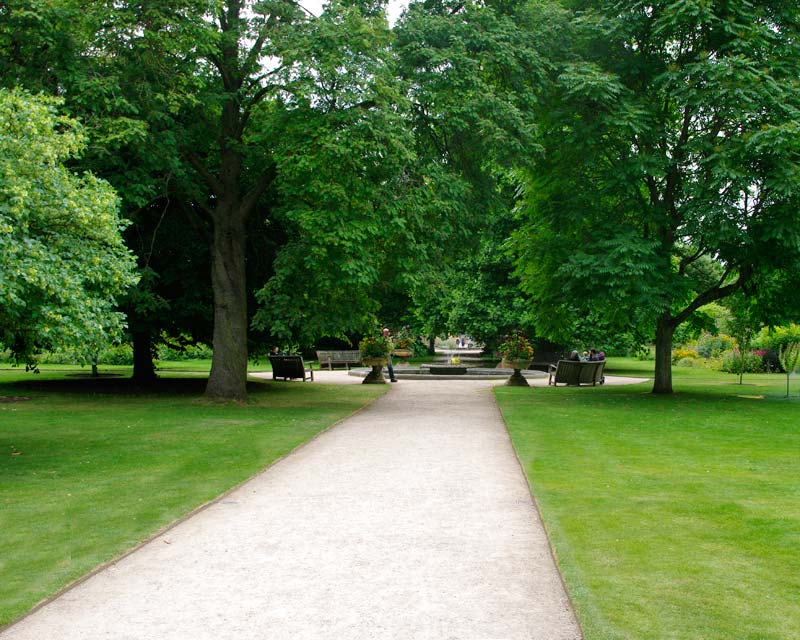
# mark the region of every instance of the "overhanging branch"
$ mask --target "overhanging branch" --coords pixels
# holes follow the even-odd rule
[[[733,269],[729,269],[724,273],[717,286],[711,288],[700,294],[688,305],[679,313],[673,317],[673,325],[677,326],[689,318],[689,316],[701,307],[712,302],[722,299],[734,293],[739,290],[748,282],[752,275],[752,269],[749,267],[743,267],[739,273],[739,277],[733,282],[727,285],[720,285],[730,274]]]

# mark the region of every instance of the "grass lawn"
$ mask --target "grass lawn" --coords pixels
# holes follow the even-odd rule
[[[127,550],[162,527],[241,482],[387,390],[383,385],[333,385],[259,382],[251,385],[248,405],[216,404],[200,399],[205,380],[196,378],[163,379],[157,393],[130,390],[123,378],[104,378],[96,382],[76,377],[74,368],[46,365],[39,376],[5,368],[0,371],[0,626],[10,622],[41,600],[95,567]]]
[[[674,368],[674,396],[653,396],[650,383],[625,387],[569,388],[496,388],[496,395],[538,504],[587,639],[759,640],[800,638],[800,401],[796,376],[792,381],[792,399],[784,399],[785,375],[745,375],[743,387],[732,374]],[[610,360],[607,373],[652,376],[652,363]]]

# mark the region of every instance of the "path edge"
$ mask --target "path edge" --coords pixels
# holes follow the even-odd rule
[[[96,575],[113,566],[183,523],[194,516],[219,503],[248,483],[271,470],[275,466],[312,443],[325,434],[355,416],[368,409],[382,397],[390,392],[387,386],[387,391],[377,396],[366,404],[338,420],[317,433],[311,438],[299,444],[282,456],[274,460],[268,465],[209,501],[201,504],[178,518],[163,526],[143,540],[116,556],[98,565],[37,603],[20,617],[5,625],[0,627],[0,637],[9,630],[68,592],[76,588]]]
[[[549,553],[554,565],[567,600],[571,614],[579,631],[581,640],[585,640],[585,635],[582,623],[578,615],[571,593],[565,580],[554,548],[542,514],[540,504],[533,491],[530,480],[524,466],[514,445],[503,413],[498,402],[494,387],[492,388],[491,395],[496,409],[501,418],[507,439],[526,484],[528,493],[534,508],[535,515],[545,535],[547,542]]]

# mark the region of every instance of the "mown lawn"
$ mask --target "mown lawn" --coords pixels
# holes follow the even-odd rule
[[[97,382],[78,377],[69,367],[44,368],[40,376],[7,369],[0,370],[0,626],[14,620],[39,601],[97,566],[141,542],[162,527],[250,477],[340,419],[345,418],[387,389],[381,385],[332,385],[293,383],[252,383],[248,405],[214,404],[200,398],[205,380],[188,378],[164,379],[156,393],[129,388],[124,378],[103,378]]]
[[[650,382],[627,387],[569,388],[497,388],[496,393],[514,444],[538,503],[587,640],[625,639],[784,640],[800,637],[800,399],[797,395],[800,380],[792,380],[792,399],[784,399],[785,375],[746,375],[741,387],[734,375],[675,368],[673,396],[652,396]],[[641,362],[611,360],[609,374],[649,375]]]

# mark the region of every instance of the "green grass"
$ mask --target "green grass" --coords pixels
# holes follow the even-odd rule
[[[497,388],[496,393],[515,446],[541,510],[545,524],[587,639],[714,639],[759,640],[800,638],[800,411],[796,380],[792,384],[794,399],[784,400],[785,376],[746,375],[742,387],[731,374],[686,369],[674,369],[674,396],[652,396],[650,382],[626,387],[568,388]],[[610,374],[652,375],[653,362],[610,361]]]
[[[131,548],[162,527],[246,479],[340,419],[346,417],[387,389],[381,385],[332,385],[264,382],[252,384],[247,405],[209,403],[201,399],[204,379],[163,379],[158,393],[143,393],[129,388],[123,378],[106,378],[96,381],[73,377],[71,367],[48,367],[38,376],[14,370],[0,370],[0,429],[0,626],[13,620],[39,601],[98,565]]]

